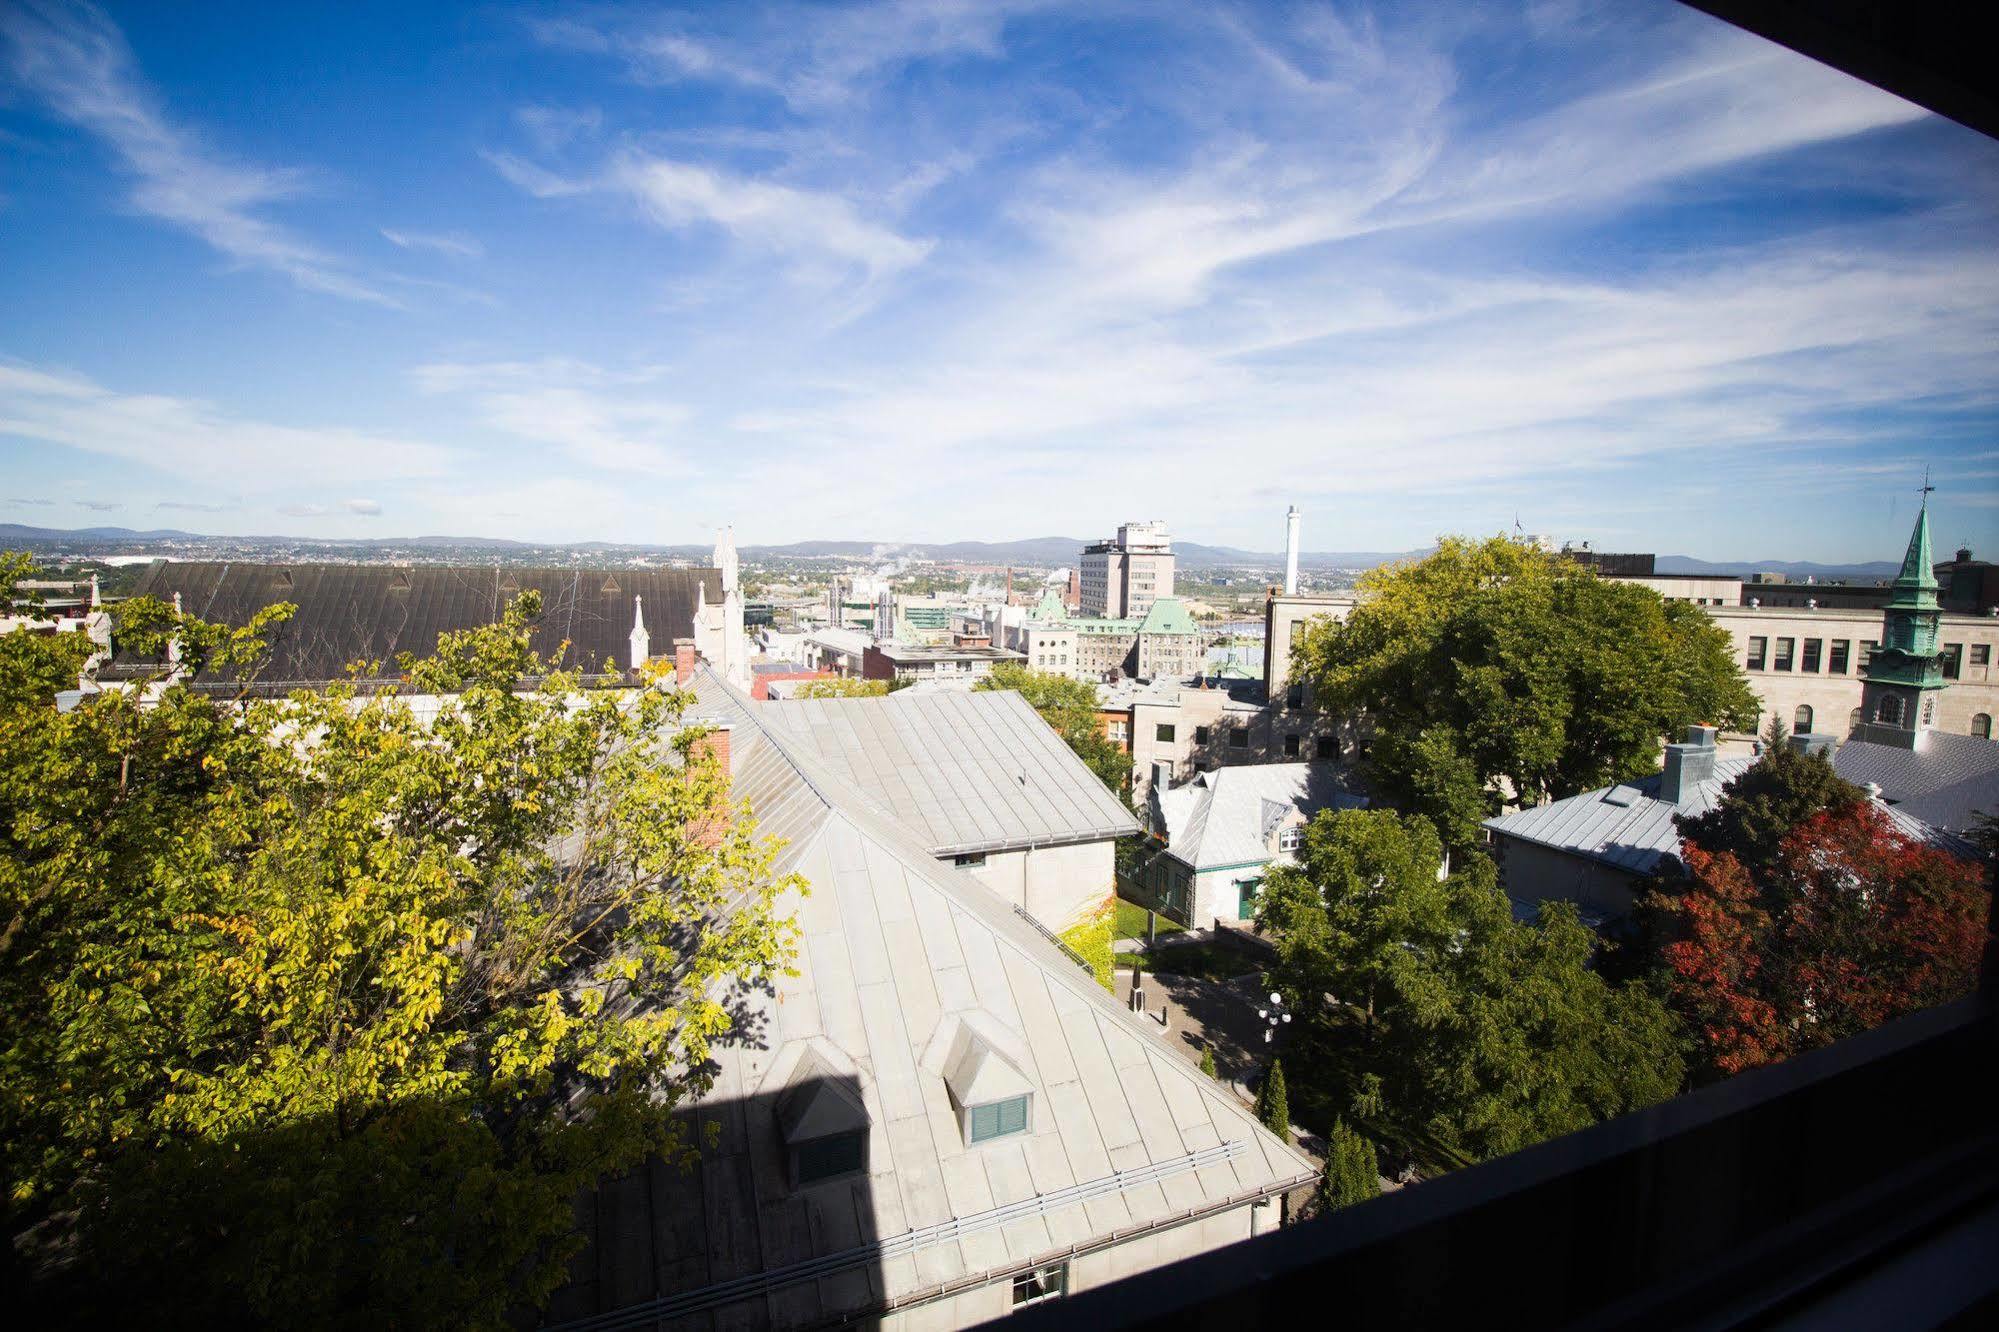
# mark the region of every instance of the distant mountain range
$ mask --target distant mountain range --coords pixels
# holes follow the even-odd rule
[[[560,551],[643,554],[669,558],[703,559],[712,548],[703,544],[659,545],[601,542],[527,542],[507,539],[429,535],[407,538],[329,539],[272,536],[216,537],[170,529],[148,530],[108,527],[63,530],[0,523],[0,547],[57,545],[84,554],[92,547],[115,547],[154,542],[207,543],[230,546],[368,552],[396,550],[517,552]],[[1052,536],[1005,542],[908,543],[825,540],[740,548],[747,559],[838,557],[856,559],[906,557],[946,561],[1050,567],[1074,564],[1087,540]],[[1777,573],[1791,580],[1880,579],[1894,576],[1900,565],[1888,561],[1836,564],[1790,561],[1713,562],[1680,555],[1660,555],[1655,564],[1661,574],[1724,574]],[[1174,548],[1183,569],[1236,567],[1274,569],[1282,565],[1283,554],[1176,540]],[[1422,556],[1424,549],[1393,552],[1303,552],[1300,567],[1316,570],[1369,568],[1396,560]]]

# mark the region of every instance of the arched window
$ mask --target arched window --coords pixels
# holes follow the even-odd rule
[[[1974,715],[1971,720],[1971,734],[1979,738],[1990,739],[1992,735],[1992,717],[1988,714],[1980,713]]]
[[[1877,713],[1877,721],[1890,726],[1902,726],[1904,717],[1904,700],[1898,695],[1889,694],[1882,698]]]
[[[1813,724],[1814,714],[1813,709],[1810,705],[1800,704],[1796,709],[1794,716],[1793,734],[1803,734],[1811,732]]]
[[[1849,717],[1849,733],[1860,726],[1863,722],[1864,716],[1862,708],[1856,707],[1851,710]]]

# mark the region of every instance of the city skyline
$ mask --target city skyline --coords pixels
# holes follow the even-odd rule
[[[0,522],[361,538],[425,532],[549,541],[696,543],[727,522],[745,545],[847,537],[918,542],[1101,534],[1126,517],[1158,515],[1206,543],[1275,551],[1286,504],[1305,509],[1307,550],[1416,550],[1442,532],[1528,531],[1707,559],[1890,559],[1930,466],[1938,543],[1990,549],[1999,530],[1999,424],[1991,349],[1999,340],[1999,150],[1967,129],[1689,10],[1661,2],[1604,15],[1552,3],[1410,19],[1343,10],[932,3],[637,11],[559,5],[408,14],[364,7],[331,15],[25,4],[0,15],[0,270],[15,316],[0,334]]]

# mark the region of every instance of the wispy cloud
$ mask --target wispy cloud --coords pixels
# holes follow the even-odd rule
[[[383,512],[383,506],[374,499],[344,499],[341,507],[348,513],[364,516],[380,516]]]
[[[0,31],[7,45],[7,69],[19,86],[37,96],[53,114],[102,140],[134,181],[130,204],[139,211],[187,231],[236,263],[282,273],[300,288],[353,300],[396,307],[400,302],[354,274],[347,265],[262,215],[262,209],[300,195],[309,179],[301,170],[231,162],[170,119],[145,81],[121,30],[94,5],[21,0],[0,8]]]
[[[438,363],[416,367],[412,377],[420,392],[459,396],[470,403],[484,425],[507,436],[562,449],[572,461],[614,472],[671,475],[686,471],[684,455],[692,443],[685,430],[691,414],[683,404],[654,394],[646,388],[658,377],[658,370],[610,371],[580,361],[551,359],[537,362]]]
[[[401,249],[427,251],[458,259],[472,259],[482,257],[485,253],[483,245],[473,237],[460,233],[429,233],[387,228],[381,228],[381,235]]]
[[[91,500],[73,500],[74,505],[96,512],[108,512],[118,510],[124,506],[120,503],[111,501]]]
[[[231,512],[238,508],[237,504],[190,501],[160,501],[153,506],[155,510],[183,511],[210,514]]]
[[[0,362],[0,436],[65,447],[176,475],[204,478],[237,487],[252,477],[286,482],[427,477],[443,474],[451,464],[449,451],[422,441],[334,427],[288,425],[242,416],[197,400],[154,394],[119,393],[76,374]]]
[[[45,498],[11,498],[6,502],[11,506],[53,507],[57,501]]]

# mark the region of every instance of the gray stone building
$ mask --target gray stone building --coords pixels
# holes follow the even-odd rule
[[[1120,525],[1115,538],[1086,546],[1082,556],[1080,578],[1081,611],[1084,616],[1103,619],[1142,618],[1156,599],[1174,594],[1174,557],[1166,523],[1155,521]]]

